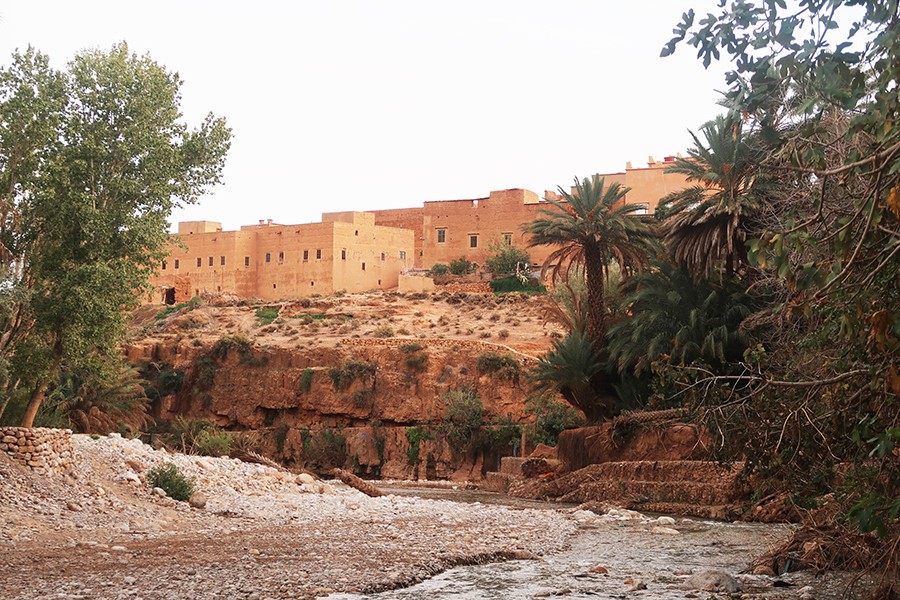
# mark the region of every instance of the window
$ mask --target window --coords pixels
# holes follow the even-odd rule
[[[250,265],[250,257],[245,255],[244,262],[245,267],[249,267]]]
[[[438,229],[437,232],[437,243],[445,243],[446,241],[446,229]]]
[[[162,270],[166,270],[167,266],[167,262],[166,261],[162,261],[161,268],[162,266]]]
[[[303,253],[303,262],[307,262],[309,257],[309,252],[308,250],[304,250]]]
[[[273,282],[273,289],[276,289],[277,288],[277,284],[274,284]]]
[[[380,259],[383,263],[386,259],[386,255],[383,251],[380,255]]]
[[[469,240],[470,248],[477,248],[478,246],[478,235],[476,234],[470,234],[469,236]]]
[[[503,233],[502,235],[504,243],[507,245],[511,245],[512,243],[512,233]]]
[[[271,255],[270,253],[266,253],[265,256],[265,261],[266,263],[270,263],[271,259]]]
[[[366,263],[364,262],[362,262],[362,269],[360,270],[365,271],[366,269]]]
[[[209,257],[208,258],[208,264],[209,266],[213,266],[213,257],[211,256]]]
[[[314,287],[315,283],[314,281],[311,281],[310,284],[311,287]]]
[[[404,251],[400,251],[399,254],[399,256],[401,260],[405,260],[406,258],[406,252]]]
[[[176,270],[180,268],[180,262],[177,258],[174,262],[174,267]]]
[[[646,203],[641,203],[636,205],[636,210],[631,214],[638,215],[645,215],[649,214],[649,205]]]
[[[284,261],[284,253],[285,252],[281,251],[279,253],[279,263],[283,263]]]
[[[341,252],[341,258],[342,260],[346,260],[347,256],[347,252],[346,249],[342,249]]]
[[[199,256],[196,261],[196,263],[198,268],[202,266],[202,260]]]
[[[319,260],[322,258],[322,251],[321,249],[317,249],[316,252],[316,259]]]
[[[220,265],[223,266],[227,263],[226,262],[225,256],[220,256]]]
[[[355,230],[355,231],[354,235],[357,236],[358,236],[359,233],[358,230]]]

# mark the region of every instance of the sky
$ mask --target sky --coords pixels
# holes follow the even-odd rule
[[[108,48],[124,39],[135,53],[146,53],[182,78],[182,108],[187,124],[198,125],[208,112],[225,117],[234,135],[222,182],[197,204],[176,209],[171,220],[219,220],[227,231],[266,218],[285,225],[318,221],[322,212],[414,207],[425,201],[487,197],[491,191],[522,187],[541,194],[591,174],[623,171],[627,161],[636,167],[686,150],[692,142],[688,133],[723,111],[716,103],[724,87],[724,64],[705,70],[690,47],[680,46],[673,57],[658,57],[683,12],[691,8],[702,14],[714,8],[713,0],[589,0],[402,0],[257,2],[158,0],[153,2],[0,0],[0,64],[8,65],[13,51],[31,45],[49,55],[54,66],[61,68],[81,49]]]

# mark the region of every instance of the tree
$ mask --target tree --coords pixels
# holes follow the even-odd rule
[[[550,245],[559,247],[545,259],[541,275],[548,273],[553,281],[565,276],[571,268],[583,265],[587,287],[588,311],[588,336],[598,348],[603,344],[606,331],[607,315],[604,290],[611,262],[617,262],[623,272],[639,268],[645,263],[653,247],[654,233],[646,222],[634,214],[640,206],[625,204],[623,200],[628,190],[617,183],[606,186],[603,178],[595,176],[580,181],[576,179],[573,194],[560,187],[561,201],[548,199],[551,208],[543,208],[538,211],[542,216],[524,226],[524,230],[532,235],[528,246]]]
[[[485,264],[491,272],[497,275],[507,275],[516,273],[519,265],[527,269],[530,263],[530,258],[528,253],[503,240],[498,240],[488,245],[489,255],[485,260]]]
[[[724,266],[726,277],[730,277],[738,267],[746,262],[748,234],[756,230],[756,219],[770,186],[767,177],[756,168],[761,156],[760,149],[748,141],[739,115],[732,113],[725,117],[719,116],[701,127],[704,142],[691,132],[695,146],[688,150],[688,158],[678,158],[665,172],[684,174],[693,185],[671,193],[661,200],[657,213],[666,215],[663,228],[664,240],[676,264],[686,267],[697,280],[707,278],[716,269]]]
[[[108,51],[92,50],[77,54],[64,73],[50,70],[48,58],[32,49],[13,56],[13,65],[0,71],[0,131],[6,151],[0,158],[3,187],[1,236],[6,256],[5,290],[18,290],[22,299],[3,324],[4,358],[21,365],[28,354],[33,369],[10,376],[7,397],[23,385],[31,390],[21,425],[30,427],[48,387],[62,368],[70,369],[83,357],[95,354],[113,356],[124,331],[124,311],[134,306],[149,277],[165,254],[168,216],[177,204],[195,202],[207,187],[219,182],[231,135],[223,120],[209,115],[196,130],[180,122],[180,79],[147,56],[134,55],[123,42]]]

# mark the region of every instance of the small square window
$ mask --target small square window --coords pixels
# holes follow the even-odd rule
[[[220,256],[220,265],[223,266],[227,263],[226,262],[225,256]]]
[[[202,266],[202,258],[197,257],[196,263],[198,268]]]
[[[161,268],[162,266],[162,270],[166,270],[167,268],[167,263],[166,261],[162,261]]]
[[[316,259],[319,260],[322,258],[322,251],[321,249],[317,249],[316,252]]]
[[[512,233],[503,233],[502,236],[503,236],[503,240],[506,245],[512,245]]]
[[[177,258],[174,262],[174,267],[176,270],[180,268],[180,262]]]
[[[478,246],[478,235],[476,234],[470,234],[469,237],[470,248],[477,248]]]
[[[213,266],[213,257],[211,256],[209,257],[208,258],[208,264],[209,266]]]
[[[438,229],[437,232],[437,243],[445,243],[446,239],[446,229]]]
[[[281,251],[279,253],[279,263],[283,263],[284,261],[284,253],[285,252]]]
[[[303,253],[303,261],[306,262],[308,261],[309,256],[309,252],[308,250],[304,250]]]
[[[347,252],[346,249],[342,249],[341,252],[341,258],[342,260],[346,260],[347,256]]]
[[[364,262],[362,262],[362,269],[360,270],[365,271],[366,269],[366,263]]]
[[[270,253],[266,253],[265,256],[265,261],[266,263],[270,263],[271,261],[271,255]]]
[[[386,259],[386,255],[383,251],[380,255],[380,259],[383,263]]]
[[[404,251],[400,251],[399,254],[399,256],[401,260],[405,260],[406,258],[406,252]]]
[[[250,265],[250,258],[249,256],[245,256],[244,263],[245,267],[249,267]]]
[[[634,210],[632,214],[639,215],[645,215],[649,214],[649,205],[646,203],[641,203],[636,205],[636,210]]]

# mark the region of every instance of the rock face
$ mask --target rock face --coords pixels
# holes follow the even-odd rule
[[[218,350],[181,342],[174,345],[150,344],[126,348],[131,363],[162,362],[184,371],[184,384],[173,394],[163,398],[154,406],[154,419],[165,421],[179,416],[210,419],[224,428],[267,431],[266,453],[288,463],[300,462],[313,434],[323,430],[337,431],[346,441],[346,451],[357,473],[393,478],[426,478],[481,479],[485,469],[495,468],[496,456],[471,455],[449,446],[438,434],[421,441],[418,458],[411,456],[407,428],[447,418],[445,393],[464,388],[476,391],[482,402],[486,420],[498,416],[523,421],[525,390],[515,370],[491,373],[479,371],[479,358],[487,351],[503,354],[503,347],[467,340],[355,339],[334,347],[319,347],[304,349],[243,347]]]

